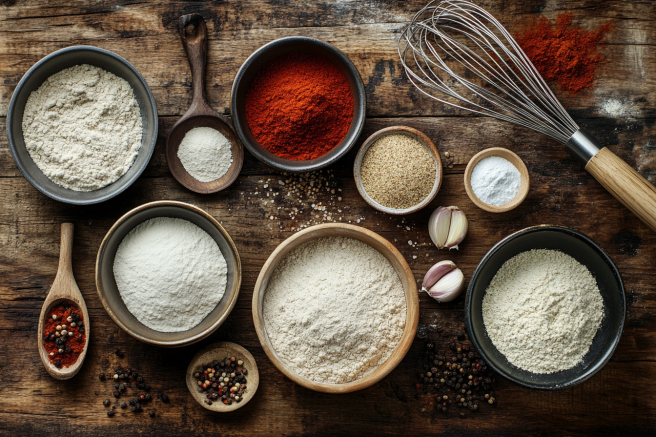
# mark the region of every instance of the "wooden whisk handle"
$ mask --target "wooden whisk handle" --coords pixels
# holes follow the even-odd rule
[[[637,216],[656,233],[656,188],[635,170],[620,158],[608,149],[604,147],[594,156],[588,162],[585,167],[588,172],[618,200]]]

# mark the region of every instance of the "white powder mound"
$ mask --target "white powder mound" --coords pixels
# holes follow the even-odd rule
[[[271,276],[263,302],[263,313],[266,332],[278,356],[298,374],[315,382],[328,383],[345,383],[359,379],[371,373],[389,358],[401,339],[404,330],[406,317],[406,302],[401,280],[390,262],[378,251],[366,244],[352,238],[332,237],[311,241],[294,249],[281,262]]]
[[[230,141],[223,134],[216,130],[208,127],[198,127],[187,132],[180,145],[178,151],[178,156],[183,166],[192,177],[202,182],[210,182],[220,178],[228,172],[233,160]]]
[[[136,226],[123,240],[117,250],[113,267],[114,274],[120,294],[129,311],[144,325],[161,332],[176,332],[188,330],[196,326],[214,309],[225,293],[227,281],[227,264],[215,240],[201,228],[186,220],[176,218],[160,217],[151,219]]]
[[[506,262],[492,279],[483,300],[483,319],[489,336],[496,348],[515,366],[534,373],[545,374],[569,369],[577,365],[587,353],[603,318],[603,302],[596,281],[587,268],[570,256],[558,251],[540,249],[521,253]]]
[[[501,206],[506,204],[513,200],[519,190],[521,183],[521,175],[518,169],[509,161],[501,157],[495,156],[491,156],[480,161],[473,169],[470,180],[472,189],[477,198],[489,205],[496,206]]]
[[[51,180],[61,186],[76,191],[91,191],[100,189],[114,182],[127,172],[138,154],[142,139],[142,123],[140,110],[132,89],[127,81],[96,67],[84,64],[65,69],[51,76],[35,91],[30,94],[26,104],[22,122],[23,136],[27,150],[38,168]]]

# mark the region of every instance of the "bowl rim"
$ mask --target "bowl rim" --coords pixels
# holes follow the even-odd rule
[[[349,152],[354,146],[363,130],[366,119],[366,109],[367,105],[365,88],[361,75],[351,60],[338,48],[318,38],[302,36],[286,36],[266,43],[250,54],[240,67],[233,81],[230,97],[230,106],[233,125],[239,139],[252,155],[265,164],[282,171],[297,173],[302,173],[322,169],[336,162]],[[322,47],[333,53],[348,70],[352,72],[355,79],[355,87],[351,88],[354,95],[354,122],[357,116],[358,108],[362,107],[362,115],[351,140],[339,153],[328,158],[329,153],[313,160],[305,161],[284,160],[285,164],[273,161],[263,152],[271,153],[258,144],[253,144],[247,140],[242,124],[247,124],[246,120],[240,120],[236,95],[245,73],[252,68],[256,59],[266,52],[280,45],[297,43],[295,42],[304,42]]]
[[[436,196],[440,190],[444,172],[443,166],[439,151],[435,145],[427,135],[417,129],[408,126],[396,125],[381,129],[373,133],[364,141],[359,150],[354,161],[353,168],[353,173],[357,189],[362,198],[372,207],[377,210],[392,215],[407,215],[419,211],[428,205]],[[373,144],[379,139],[385,136],[394,134],[396,133],[418,137],[423,146],[431,151],[431,154],[435,160],[436,168],[438,174],[429,195],[419,203],[409,208],[397,209],[382,205],[375,201],[366,191],[361,180],[361,168],[362,162],[366,153]]]
[[[240,256],[234,241],[220,223],[208,213],[197,206],[178,201],[161,200],[147,203],[134,208],[121,216],[107,232],[102,241],[97,253],[95,267],[95,280],[97,293],[104,308],[112,320],[127,333],[138,340],[151,344],[164,347],[177,347],[189,345],[204,339],[220,327],[230,314],[235,306],[240,291],[242,279],[242,269]],[[106,247],[110,239],[121,224],[134,215],[142,211],[162,206],[175,207],[189,210],[209,220],[223,236],[233,252],[236,259],[235,272],[235,283],[232,290],[225,290],[231,293],[229,302],[224,312],[205,330],[195,335],[182,340],[168,341],[160,341],[151,339],[136,332],[129,326],[121,322],[105,298],[106,291],[102,285],[100,271],[101,263],[104,258]]]
[[[476,350],[487,364],[503,377],[519,385],[527,388],[545,390],[559,390],[577,385],[589,379],[602,369],[609,362],[617,347],[622,335],[626,318],[626,295],[623,281],[616,265],[601,247],[588,236],[577,230],[557,225],[543,224],[525,228],[510,234],[494,245],[481,260],[473,273],[468,286],[465,305],[465,324],[470,339]],[[589,372],[566,383],[555,386],[541,386],[528,383],[496,367],[482,347],[474,333],[471,320],[473,287],[485,264],[504,246],[511,241],[523,235],[539,232],[547,230],[565,233],[573,236],[583,241],[602,257],[612,272],[619,284],[619,290],[623,303],[619,329],[612,342],[608,347],[605,358],[600,362]]]
[[[412,345],[415,337],[419,319],[419,299],[416,282],[412,271],[402,255],[395,246],[383,237],[372,231],[355,225],[339,223],[326,223],[313,226],[295,234],[280,243],[267,259],[258,276],[254,289],[252,304],[253,319],[259,341],[268,358],[281,373],[297,384],[314,391],[333,394],[343,394],[367,388],[381,380],[394,370],[403,359]],[[406,322],[403,334],[391,356],[370,374],[362,378],[346,383],[336,384],[315,382],[300,375],[287,367],[277,356],[266,334],[264,318],[260,303],[265,294],[262,285],[266,272],[275,268],[283,258],[276,260],[284,250],[288,252],[299,246],[299,244],[294,245],[290,250],[289,246],[305,235],[327,229],[344,229],[362,234],[367,237],[372,238],[387,248],[390,256],[394,257],[399,263],[403,271],[396,270],[399,275],[404,274],[408,281],[408,289],[404,288],[404,296],[406,300]]]
[[[11,153],[15,163],[26,180],[39,191],[48,197],[61,202],[76,205],[89,205],[104,202],[122,193],[138,179],[148,165],[154,152],[158,135],[158,118],[157,107],[151,89],[141,74],[129,61],[117,54],[105,49],[88,45],[76,45],[57,50],[40,59],[25,72],[13,92],[9,104],[6,122],[8,140]],[[77,51],[91,51],[103,54],[125,65],[139,80],[143,85],[148,96],[148,102],[153,110],[153,130],[151,143],[147,152],[147,158],[143,166],[128,180],[124,184],[102,196],[85,200],[76,200],[54,194],[35,181],[26,169],[18,156],[17,147],[14,141],[15,133],[12,128],[16,103],[18,97],[30,76],[47,62],[66,53]],[[117,180],[108,186],[113,185]]]

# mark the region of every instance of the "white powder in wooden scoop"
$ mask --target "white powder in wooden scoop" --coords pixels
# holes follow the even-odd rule
[[[223,134],[216,130],[208,127],[198,127],[188,131],[180,144],[177,154],[186,171],[193,177],[201,182],[210,182],[220,178],[227,173],[233,161],[230,141]]]
[[[603,317],[603,302],[596,281],[587,268],[572,257],[559,251],[542,249],[523,252],[507,261],[498,271],[487,288],[482,307],[484,323],[488,334],[496,348],[515,366],[534,373],[546,374],[569,369],[577,365],[588,352]]]
[[[344,383],[356,380],[370,374],[390,357],[403,335],[406,317],[406,302],[401,280],[390,262],[379,251],[364,243],[351,238],[331,237],[311,241],[292,250],[280,263],[272,274],[264,296],[263,311],[266,332],[279,358],[296,373],[315,382],[328,383]]]

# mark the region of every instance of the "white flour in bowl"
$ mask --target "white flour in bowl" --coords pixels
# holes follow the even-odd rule
[[[311,241],[292,250],[280,263],[272,274],[265,292],[263,304],[263,316],[267,335],[277,354],[287,366],[303,377],[319,383],[345,383],[359,379],[371,373],[389,358],[401,339],[406,322],[406,302],[401,280],[390,262],[379,251],[364,243],[351,238],[331,237]]]
[[[186,220],[176,218],[158,217],[143,222],[130,231],[121,242],[116,252],[113,269],[119,292],[128,310],[144,325],[161,332],[176,332],[188,330],[198,325],[218,304],[225,292],[227,283],[227,264],[215,240],[206,232],[196,225]]]
[[[127,81],[99,68],[85,64],[66,69],[52,75],[35,91],[31,93],[26,103],[22,121],[22,130],[26,149],[37,166],[47,177],[60,186],[76,191],[94,191],[113,183],[126,173],[133,163],[141,147],[142,135],[142,123],[140,110],[132,89]]]
[[[520,253],[503,264],[490,283],[484,296],[482,308],[485,327],[494,346],[515,366],[534,373],[545,374],[569,369],[577,365],[587,353],[603,318],[603,302],[596,281],[587,268],[572,257],[559,251],[539,249]]]

